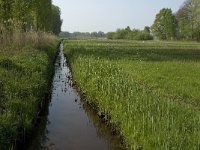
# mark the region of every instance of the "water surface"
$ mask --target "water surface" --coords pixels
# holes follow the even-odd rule
[[[63,54],[63,44],[60,44],[60,50],[59,55],[55,64],[55,74],[53,80],[51,99],[49,106],[46,110],[41,117],[36,130],[33,137],[28,145],[29,150],[41,149],[62,150],[120,150],[120,141],[118,136],[113,136],[110,131],[106,126],[98,117],[94,111],[90,109],[87,105],[82,102],[78,93],[72,86],[71,74],[69,68],[66,63],[66,60]]]

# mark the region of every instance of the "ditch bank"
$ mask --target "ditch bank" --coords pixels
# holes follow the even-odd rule
[[[59,52],[59,47],[61,42],[57,42],[57,43],[53,51],[56,51],[53,53],[47,53],[48,57],[48,64],[47,69],[46,69],[48,73],[47,82],[48,82],[47,87],[44,88],[47,90],[43,91],[43,92],[41,100],[38,102],[37,107],[37,111],[36,115],[32,120],[32,125],[31,129],[26,130],[25,128],[20,128],[19,131],[20,133],[18,137],[13,143],[14,146],[12,148],[17,150],[20,149],[26,149],[26,148],[28,144],[32,139],[33,135],[34,136],[38,129],[38,125],[41,123],[41,119],[46,113],[47,107],[51,98],[51,95],[49,91],[51,91],[52,80],[54,75],[54,65],[58,56]],[[45,47],[46,51],[47,51],[53,48],[51,47]]]
[[[51,94],[49,104],[46,105],[41,114],[34,133],[30,139],[23,148],[28,150],[41,149],[58,149],[62,150],[66,149],[75,150],[89,149],[110,150],[122,150],[121,138],[118,134],[114,134],[114,130],[110,130],[107,123],[97,115],[97,112],[88,104],[83,100],[76,88],[75,84],[72,80],[72,76],[63,53],[63,45],[61,42],[60,47],[59,54],[55,63],[55,72],[52,84]]]

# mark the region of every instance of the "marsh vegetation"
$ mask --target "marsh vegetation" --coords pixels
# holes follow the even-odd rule
[[[94,103],[99,107],[99,111],[104,113],[111,117],[110,122],[116,124],[124,138],[128,149],[186,149],[195,150],[200,148],[200,114],[199,110],[200,102],[199,100],[200,96],[199,92],[200,82],[199,74],[200,60],[200,44],[193,42],[162,42],[158,41],[146,42],[142,42],[123,40],[67,40],[65,43],[65,53],[69,60],[72,70],[73,77],[79,86],[81,91],[87,95],[87,101]]]

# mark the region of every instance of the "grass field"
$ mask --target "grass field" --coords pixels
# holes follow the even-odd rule
[[[33,119],[37,117],[37,113],[39,109],[39,105],[42,100],[44,100],[44,96],[49,93],[49,88],[51,80],[52,75],[54,70],[54,66],[53,62],[56,55],[56,48],[59,41],[51,40],[39,47],[31,42],[31,41],[22,46],[16,44],[8,45],[0,48],[0,149],[12,149],[15,141],[23,140],[19,138],[24,138],[24,134],[32,128],[33,123]]]
[[[190,42],[160,42],[156,41],[148,42],[143,42],[116,40],[65,40],[65,52],[72,68],[73,78],[78,84],[82,91],[86,93],[88,101],[98,104],[100,110],[111,116],[111,122],[117,124],[125,140],[128,149],[161,150],[196,150],[200,149],[200,63],[200,43]]]

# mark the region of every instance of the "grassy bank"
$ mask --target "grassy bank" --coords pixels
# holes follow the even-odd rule
[[[28,132],[33,126],[33,120],[37,115],[42,100],[44,100],[45,94],[48,94],[52,75],[54,70],[54,66],[53,62],[56,55],[56,49],[58,41],[54,36],[43,33],[25,33],[21,34],[19,33],[12,36],[8,36],[8,39],[3,41],[2,46],[0,49],[0,149],[12,149],[14,142],[24,139],[24,134]]]
[[[170,150],[195,150],[200,149],[200,92],[200,43],[182,42],[147,42],[104,40],[67,40],[65,43],[65,53],[69,59],[74,79],[78,84],[82,91],[86,93],[88,101],[96,103],[101,111],[105,112],[111,116],[111,122],[116,123],[125,139],[128,149],[161,150],[165,149]]]

